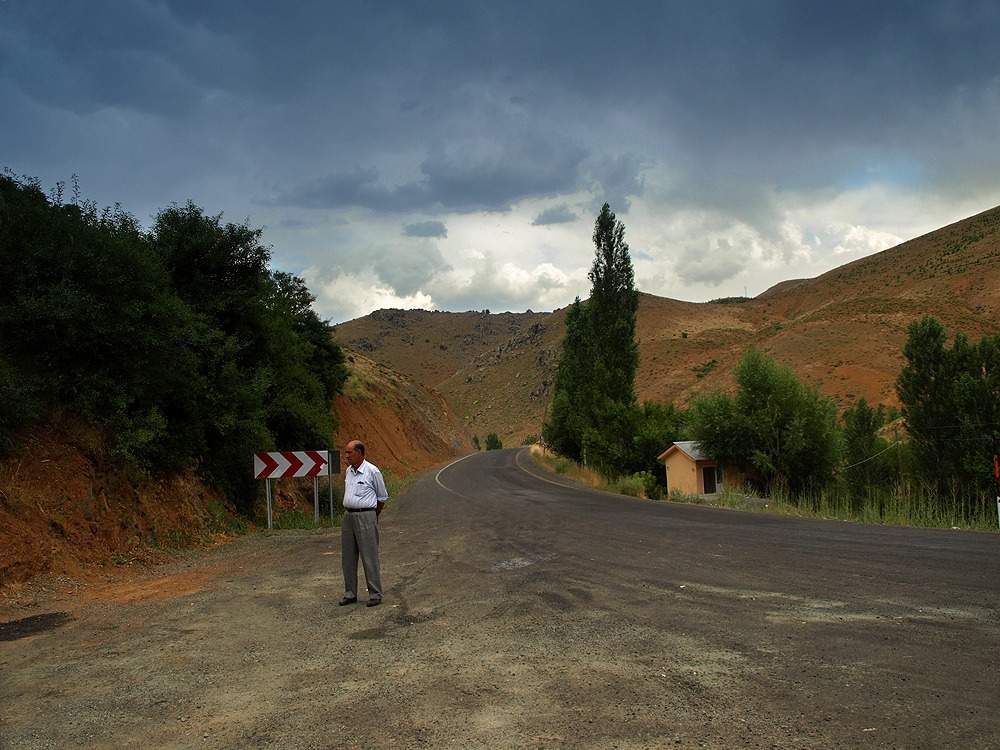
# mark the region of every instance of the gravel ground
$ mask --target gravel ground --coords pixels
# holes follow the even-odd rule
[[[995,712],[1000,686],[994,660],[1000,644],[998,535],[901,529],[779,518],[763,514],[635,500],[567,486],[532,467],[524,454],[509,450],[477,454],[422,479],[405,496],[391,499],[381,523],[385,601],[378,607],[336,605],[342,593],[338,531],[290,531],[250,536],[210,552],[200,552],[125,584],[51,593],[30,610],[0,610],[0,749],[47,748],[382,748],[386,747],[545,748],[995,748],[1000,746],[1000,723]]]

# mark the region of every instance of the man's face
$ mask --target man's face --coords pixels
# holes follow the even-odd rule
[[[345,450],[345,455],[346,459],[351,466],[356,469],[360,466],[364,459],[363,454],[356,447],[354,443],[349,443]]]

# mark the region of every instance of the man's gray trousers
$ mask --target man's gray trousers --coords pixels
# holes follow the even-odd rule
[[[376,521],[377,517],[375,510],[356,512],[350,512],[345,509],[342,524],[342,562],[345,586],[345,594],[356,598],[358,590],[358,560],[360,556],[364,569],[369,597],[382,597],[382,590],[379,560],[379,533]]]

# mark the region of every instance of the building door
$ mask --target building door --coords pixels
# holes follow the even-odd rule
[[[715,494],[717,491],[716,476],[716,466],[707,466],[702,468],[703,474],[703,490],[705,494]]]

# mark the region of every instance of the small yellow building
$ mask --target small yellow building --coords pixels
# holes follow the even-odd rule
[[[674,443],[657,458],[665,463],[668,492],[675,491],[688,495],[714,494],[721,491],[727,479],[731,482],[736,482],[735,472],[726,470],[722,465],[702,453],[696,441],[683,441]]]

